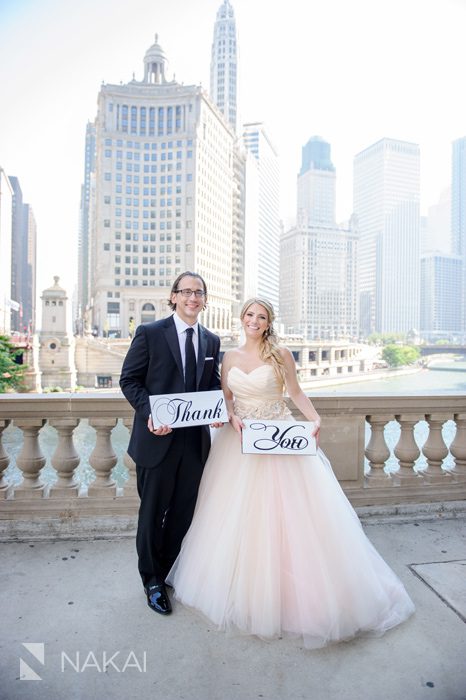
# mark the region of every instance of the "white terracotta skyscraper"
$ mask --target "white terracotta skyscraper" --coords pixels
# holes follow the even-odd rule
[[[98,113],[95,122],[95,192],[90,195],[90,229],[89,252],[91,323],[95,334],[126,338],[135,326],[168,315],[167,302],[172,281],[184,270],[195,270],[208,281],[209,303],[203,320],[213,330],[229,330],[231,323],[231,308],[233,155],[234,135],[202,86],[181,84],[168,78],[166,57],[156,38],[144,56],[144,74],[142,80],[133,79],[127,84],[102,84],[98,99]]]
[[[238,52],[236,27],[233,7],[228,0],[225,0],[218,10],[214,30],[214,35],[212,44],[210,74],[210,96],[222,112],[228,122],[235,132],[237,127],[237,92],[238,70]]]

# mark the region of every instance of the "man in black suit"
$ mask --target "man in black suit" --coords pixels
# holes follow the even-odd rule
[[[169,305],[175,312],[172,316],[138,327],[122,367],[120,386],[126,398],[135,410],[133,428],[127,452],[135,461],[140,505],[136,543],[139,569],[149,606],[160,614],[169,614],[172,608],[163,582],[179,552],[182,540],[192,520],[199,484],[210,447],[210,434],[208,426],[172,429],[167,426],[161,426],[154,430],[150,413],[149,395],[220,389],[219,358],[220,341],[218,337],[199,324],[197,320],[206,303],[207,291],[204,280],[197,273],[185,272],[175,280],[171,291]]]

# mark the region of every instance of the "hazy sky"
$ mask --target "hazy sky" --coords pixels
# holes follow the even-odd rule
[[[421,206],[424,213],[450,183],[451,141],[466,134],[465,45],[466,0],[289,0],[277,4],[266,0],[234,0],[240,51],[240,110],[244,121],[264,121],[280,156],[282,188],[281,214],[288,225],[294,215],[296,175],[300,166],[301,146],[316,133],[332,144],[332,158],[337,170],[337,211],[340,221],[351,215],[353,155],[384,136],[417,142],[421,148]],[[0,164],[8,174],[19,177],[25,199],[35,210],[38,227],[38,291],[50,285],[55,273],[71,295],[76,279],[76,257],[85,124],[96,116],[97,96],[101,82],[117,83],[142,78],[144,53],[153,42],[156,31],[169,61],[169,78],[174,72],[179,83],[209,85],[210,53],[214,20],[221,0],[0,0]]]

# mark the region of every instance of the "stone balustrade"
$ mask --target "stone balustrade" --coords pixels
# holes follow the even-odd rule
[[[120,393],[107,394],[3,395],[0,400],[0,532],[20,537],[22,530],[30,532],[35,528],[43,534],[45,527],[52,534],[83,532],[87,522],[94,535],[100,526],[108,535],[109,523],[120,533],[122,528],[133,529],[138,506],[134,463],[125,452],[127,441],[124,437],[117,446],[112,434],[118,423],[129,439],[132,422],[132,409]],[[388,505],[466,500],[466,397],[455,394],[440,396],[335,396],[314,398],[314,404],[322,417],[321,446],[331,462],[336,475],[351,502],[356,506]],[[75,445],[75,432],[84,420],[89,425],[87,441],[88,462],[96,478],[86,487],[75,479],[76,469],[84,459]],[[48,459],[42,450],[41,435],[47,423],[55,431],[56,445]],[[14,426],[21,431],[20,445],[15,454],[7,438]],[[22,471],[22,482],[14,484],[4,473],[10,464]],[[118,461],[128,477],[123,485],[117,485],[112,471]],[[56,471],[56,480],[50,484],[44,483],[41,471],[47,463],[47,469]],[[423,425],[424,440],[415,433]],[[447,424],[449,437],[444,437]],[[294,409],[295,418],[301,415]]]

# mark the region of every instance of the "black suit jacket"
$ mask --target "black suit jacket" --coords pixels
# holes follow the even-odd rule
[[[120,379],[120,386],[124,395],[135,410],[133,428],[128,448],[128,453],[138,465],[148,468],[158,466],[167,456],[175,431],[165,436],[155,436],[148,430],[147,423],[150,413],[149,395],[185,392],[184,376],[178,338],[173,316],[138,327],[123,364]],[[199,324],[199,342],[197,364],[197,391],[220,389],[219,356],[220,338]],[[202,433],[202,455],[204,463],[207,458],[210,447],[210,434],[208,426],[198,428]]]

